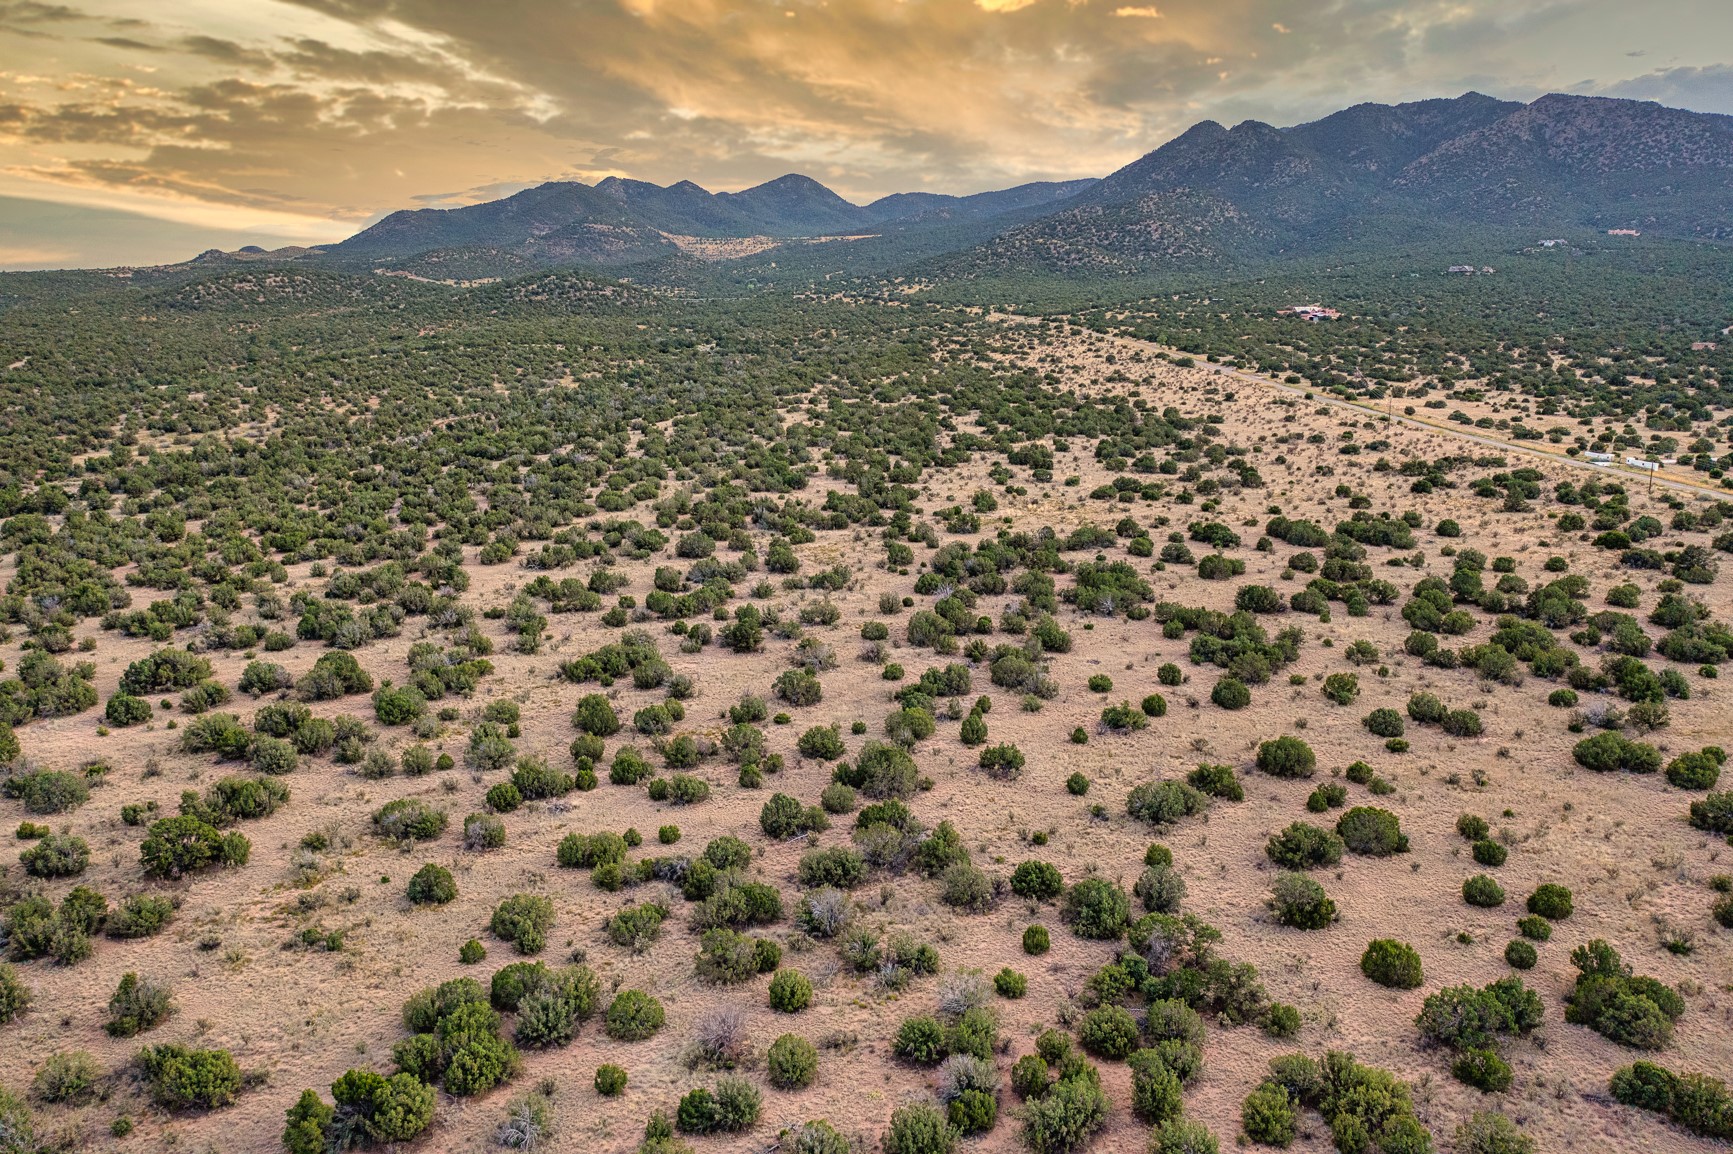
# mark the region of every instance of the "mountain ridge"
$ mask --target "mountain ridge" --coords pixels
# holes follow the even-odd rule
[[[688,179],[666,186],[618,177],[545,183],[496,200],[458,208],[400,210],[323,252],[328,259],[389,262],[442,251],[494,251],[535,267],[562,264],[621,265],[666,258],[697,241],[753,240],[749,245],[710,244],[721,259],[842,238],[895,236],[894,251],[957,269],[1030,263],[1034,269],[1146,269],[1174,261],[1219,262],[1324,249],[1372,232],[1484,225],[1628,227],[1711,240],[1733,240],[1733,118],[1629,100],[1550,93],[1526,104],[1472,93],[1391,105],[1364,102],[1289,128],[1249,119],[1228,127],[1207,119],[1104,177],[1028,184],[964,196],[907,191],[856,205],[810,177],[793,172],[740,191],[712,193]]]

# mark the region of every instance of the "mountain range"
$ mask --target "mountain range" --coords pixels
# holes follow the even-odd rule
[[[1360,104],[1311,123],[1285,128],[1249,120],[1229,128],[1207,120],[1105,178],[1030,184],[966,197],[904,192],[857,206],[809,177],[791,174],[737,193],[712,193],[687,180],[668,186],[610,177],[595,184],[552,182],[472,207],[399,211],[315,257],[343,262],[510,271],[558,265],[617,266],[685,253],[723,260],[814,247],[842,266],[871,252],[928,260],[955,271],[1031,269],[1058,272],[1142,271],[1187,262],[1221,263],[1320,251],[1370,239],[1490,226],[1622,228],[1716,241],[1733,240],[1733,117],[1686,111],[1646,102],[1552,94],[1523,104],[1472,94],[1396,105]]]

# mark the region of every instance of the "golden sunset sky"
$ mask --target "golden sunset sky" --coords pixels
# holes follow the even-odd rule
[[[734,190],[792,171],[808,174],[858,202],[894,191],[974,192],[1032,180],[1104,175],[1203,119],[1301,123],[1354,103],[1453,96],[1472,89],[1515,100],[1555,91],[1638,97],[1710,112],[1733,113],[1733,0],[746,0],[68,0],[0,0],[0,268],[179,261],[205,247],[334,241],[395,208],[472,204],[551,179],[594,181],[609,175]]]

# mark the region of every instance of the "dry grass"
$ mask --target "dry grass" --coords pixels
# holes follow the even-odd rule
[[[1733,1065],[1727,937],[1706,916],[1723,846],[1685,826],[1686,795],[1657,778],[1600,777],[1574,769],[1562,712],[1545,706],[1546,683],[1485,691],[1471,672],[1428,669],[1400,654],[1407,629],[1393,606],[1323,624],[1306,618],[1298,688],[1279,677],[1234,715],[1207,705],[1211,673],[1193,668],[1153,622],[1065,617],[1076,647],[1051,662],[1061,693],[1036,714],[992,687],[991,741],[1017,743],[1029,760],[1017,782],[989,781],[947,722],[916,754],[934,787],[914,803],[924,822],[952,821],[981,867],[1002,876],[1026,856],[1054,861],[1071,882],[1093,872],[1131,887],[1151,836],[1122,812],[1133,784],[1182,774],[1204,757],[1240,767],[1248,797],[1186,822],[1168,840],[1189,892],[1184,906],[1222,929],[1224,956],[1256,962],[1273,997],[1301,1007],[1300,1038],[1278,1044],[1252,1028],[1212,1029],[1187,1109],[1231,1145],[1241,1101],[1274,1053],[1344,1047],[1415,1082],[1420,1115],[1442,1140],[1469,1112],[1500,1104],[1550,1151],[1708,1151],[1712,1146],[1606,1101],[1607,1075],[1635,1055],[1562,1020],[1571,945],[1600,935],[1644,971],[1692,991],[1667,1064],[1717,1073]],[[695,807],[654,806],[639,790],[608,786],[507,816],[508,845],[486,854],[460,850],[462,820],[498,776],[451,773],[365,782],[325,759],[303,764],[287,807],[245,828],[255,847],[249,866],[183,883],[178,921],[155,940],[98,943],[94,958],[73,967],[21,966],[37,1004],[5,1033],[0,1082],[21,1089],[51,1051],[83,1048],[118,1069],[138,1045],[103,1034],[104,1005],[125,970],[171,985],[181,1012],[147,1038],[227,1047],[266,1082],[215,1115],[175,1118],[148,1110],[123,1087],[105,1104],[43,1110],[46,1126],[78,1129],[95,1148],[275,1151],[285,1109],[306,1086],[322,1089],[352,1065],[388,1069],[403,999],[417,988],[466,973],[483,978],[515,956],[485,931],[493,905],[513,891],[546,892],[558,911],[547,959],[583,949],[606,986],[646,988],[667,1005],[668,1027],[646,1043],[612,1044],[592,1022],[567,1049],[529,1053],[517,1085],[479,1101],[445,1102],[427,1149],[490,1149],[514,1092],[551,1078],[561,1128],[540,1150],[629,1150],[647,1115],[715,1074],[688,1059],[700,1039],[759,1056],[779,1033],[859,1038],[858,1047],[822,1051],[816,1085],[798,1094],[767,1090],[765,1119],[751,1134],[703,1140],[705,1150],[761,1150],[780,1127],[814,1117],[874,1137],[899,1101],[930,1092],[933,1076],[892,1062],[888,1043],[900,1018],[968,995],[949,972],[1014,966],[1028,974],[1028,997],[997,1003],[1013,1062],[1112,952],[1064,931],[1053,910],[1008,900],[986,915],[959,917],[937,902],[937,885],[904,875],[855,890],[857,925],[908,929],[938,946],[947,973],[891,992],[837,964],[835,945],[805,943],[787,921],[766,931],[817,987],[812,1008],[792,1018],[769,1010],[763,980],[721,989],[696,980],[684,901],[658,883],[613,895],[554,865],[554,846],[565,833],[638,828],[653,854],[657,826],[678,823],[684,852],[731,832],[754,844],[753,875],[779,885],[793,911],[796,861],[810,842],[768,843],[757,831],[758,808],[774,789],[814,803],[830,772],[793,749],[807,725],[864,721],[874,737],[890,704],[875,667],[852,659],[882,591],[909,592],[912,581],[877,568],[883,549],[866,533],[828,534],[801,550],[810,563],[853,566],[836,627],[808,629],[840,654],[821,703],[766,731],[789,767],[762,790],[741,790],[720,758],[700,767],[712,799]],[[1634,579],[1652,606],[1656,575],[1614,572],[1614,558],[1555,534],[1543,513],[1503,515],[1460,491],[1410,496],[1406,480],[1330,451],[1349,417],[1275,405],[1277,393],[1241,383],[1221,388],[1203,371],[1120,365],[1153,384],[1104,386],[1106,342],[1081,338],[1056,346],[1070,384],[1139,390],[1155,407],[1224,408],[1232,440],[1250,445],[1284,432],[1323,433],[1329,444],[1263,445],[1254,458],[1269,488],[1225,495],[1215,518],[1237,528],[1272,504],[1328,525],[1348,514],[1333,486],[1345,480],[1386,508],[1461,520],[1464,545],[1513,556],[1531,584],[1554,552],[1593,581],[1592,609],[1613,582]],[[1382,803],[1400,814],[1414,852],[1385,860],[1351,859],[1319,876],[1343,914],[1326,932],[1284,931],[1261,916],[1272,871],[1261,850],[1269,833],[1300,817],[1313,782],[1275,781],[1248,769],[1257,740],[1300,730],[1318,754],[1321,781],[1363,757],[1398,788]],[[1442,1057],[1420,1050],[1410,1022],[1429,989],[1501,977],[1521,895],[1549,879],[1572,885],[1577,905],[1527,978],[1546,997],[1547,1025],[1511,1055],[1517,1083],[1498,1103],[1451,1080]],[[90,840],[94,862],[83,880],[115,899],[140,888],[136,831],[119,823],[120,804],[150,800],[172,814],[182,789],[199,788],[234,768],[182,755],[164,727],[97,736],[98,711],[20,730],[32,761],[63,768],[100,755],[115,768],[88,806],[52,822]],[[521,751],[563,766],[578,687],[557,680],[558,663],[611,639],[593,615],[555,616],[542,654],[495,654],[496,673],[433,745],[461,759],[468,725],[491,697],[522,704]],[[1028,497],[1005,497],[984,529],[1074,525],[1167,513],[1181,528],[1197,507],[1107,506],[1084,498],[1106,476],[1078,444],[1054,468],[1081,487],[1030,485]],[[698,683],[683,729],[718,735],[741,690],[767,691],[792,646],[772,641],[760,655],[684,654],[654,624],[669,664]],[[1484,707],[1487,737],[1460,741],[1414,726],[1410,754],[1389,756],[1358,722],[1370,708],[1401,705],[1418,688]],[[1493,912],[1463,905],[1458,886],[1474,867],[1452,825],[1465,809],[1484,815],[1512,849],[1498,876],[1514,901]],[[1177,660],[1194,681],[1167,694],[1171,711],[1142,732],[1069,744],[1072,727],[1092,728],[1103,704],[1152,692],[1160,663]],[[428,797],[454,817],[445,837],[405,853],[369,836],[368,813],[399,796]],[[1657,740],[1676,751],[1726,739],[1728,711],[1713,683],[1696,679]],[[1366,941],[1381,936],[1412,942],[1426,963],[1424,988],[1393,992],[1362,979],[1356,964]],[[610,944],[600,926],[621,905],[658,896],[675,910],[659,941],[642,957]],[[1389,677],[1361,669],[1362,698],[1346,709],[1326,703],[1316,685],[1362,637],[1384,652]],[[1158,598],[1228,608],[1239,581],[1210,583],[1176,567],[1151,576]],[[1098,1150],[1140,1149],[1124,1066],[1107,1063],[1102,1077],[1117,1107]],[[461,896],[446,907],[411,909],[403,886],[425,860],[451,868]],[[104,699],[128,663],[153,647],[90,629]],[[921,503],[931,511],[990,485],[982,462],[928,479]],[[514,567],[471,567],[470,604],[503,605],[528,576]],[[1390,458],[1461,450],[1443,433],[1360,428],[1361,440],[1388,435]],[[402,676],[418,623],[357,655],[376,676]],[[1241,549],[1250,581],[1286,590],[1280,545],[1272,555]],[[294,933],[311,924],[347,933],[338,953],[283,949]],[[596,1095],[590,1077],[604,1060],[627,1067],[631,1086],[615,1100]],[[1053,952],[1027,959],[1018,942],[1031,919],[1052,928]],[[1696,952],[1679,957],[1661,948],[1657,922],[1696,934]],[[916,676],[934,657],[905,647],[895,622],[889,655]],[[660,696],[620,684],[608,691],[623,718]],[[1009,1117],[971,1149],[1013,1150],[1019,1129]],[[324,650],[305,644],[273,657],[298,675]],[[309,856],[298,843],[316,828],[340,835],[332,852]],[[1733,616],[1726,577],[1701,592],[1719,617]],[[456,948],[473,935],[489,945],[485,964],[462,967]],[[131,1138],[108,1138],[108,1121],[124,1108],[139,1122]],[[1422,532],[1428,573],[1449,574],[1437,540]],[[218,678],[234,685],[245,659],[215,655]],[[655,561],[624,566],[641,601]],[[315,706],[319,714],[368,713],[364,698]],[[1079,770],[1093,781],[1087,798],[1067,794],[1063,781]],[[1296,1151],[1330,1148],[1315,1118]],[[1376,574],[1407,588],[1423,573],[1380,566]],[[394,759],[409,735],[396,729],[378,743]],[[1116,683],[1107,698],[1084,688],[1101,671]],[[846,818],[816,843],[843,844]],[[295,565],[289,587],[319,585]],[[791,613],[807,593],[775,597]],[[1545,464],[1550,481],[1581,474]],[[1656,511],[1638,490],[1633,512]]]

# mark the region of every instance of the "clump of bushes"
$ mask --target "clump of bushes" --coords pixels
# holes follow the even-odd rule
[[[1673,1024],[1684,1011],[1685,1003],[1677,991],[1652,977],[1634,976],[1615,949],[1600,938],[1573,949],[1570,959],[1579,972],[1575,987],[1567,997],[1566,1021],[1592,1028],[1614,1042],[1639,1049],[1658,1050],[1670,1044]]]
[[[393,1057],[401,1071],[429,1084],[440,1084],[455,1097],[481,1094],[508,1080],[519,1069],[520,1059],[515,1047],[499,1033],[500,1021],[487,992],[473,979],[459,978],[417,992],[404,1003],[403,1022],[412,1035],[394,1045]]]
[[[1331,1051],[1319,1062],[1303,1054],[1289,1054],[1271,1060],[1267,1077],[1242,1105],[1242,1124],[1253,1141],[1282,1145],[1297,1133],[1297,1112],[1304,1108],[1318,1111],[1343,1151],[1376,1150],[1425,1154],[1432,1149],[1430,1136],[1415,1115],[1409,1086],[1382,1069],[1359,1064],[1351,1054]]]
[[[1079,881],[1066,893],[1061,914],[1078,937],[1097,940],[1113,940],[1124,934],[1129,923],[1130,907],[1128,896],[1120,886],[1095,876]]]
[[[1670,784],[1682,789],[1709,790],[1717,784],[1721,768],[1727,758],[1721,747],[1711,746],[1696,752],[1683,753],[1673,759],[1666,767],[1666,777]]]
[[[1577,742],[1572,751],[1573,758],[1579,765],[1596,772],[1615,772],[1622,771],[1640,774],[1651,774],[1661,769],[1662,755],[1655,747],[1646,743],[1633,741],[1614,731],[1605,731]]]
[[[149,1030],[165,1021],[175,1009],[169,988],[141,978],[135,973],[129,972],[124,974],[108,1004],[109,1019],[105,1024],[105,1031],[113,1037],[132,1037]]]
[[[295,1105],[289,1109],[283,1143],[289,1154],[317,1154],[352,1142],[358,1131],[369,1143],[390,1144],[411,1141],[422,1133],[433,1120],[436,1103],[434,1089],[406,1072],[386,1077],[369,1070],[349,1070],[331,1086],[334,1106],[326,1105],[312,1089],[305,1090]]]
[[[546,936],[553,923],[554,912],[551,900],[544,896],[531,894],[516,894],[502,901],[496,908],[490,919],[489,928],[496,936],[511,943],[521,955],[539,953],[546,945]]]
[[[243,1082],[241,1070],[227,1049],[193,1049],[176,1043],[143,1048],[136,1057],[137,1066],[146,1079],[152,1099],[157,1105],[169,1110],[210,1110],[230,1105],[238,1098]]]
[[[1542,1023],[1544,1011],[1540,996],[1527,988],[1519,978],[1509,977],[1479,988],[1468,985],[1449,987],[1427,997],[1415,1022],[1426,1043],[1446,1047],[1453,1051],[1452,1073],[1461,1081],[1488,1092],[1501,1092],[1510,1085],[1511,1071],[1497,1051],[1506,1038],[1525,1036]]]
[[[1174,824],[1186,817],[1202,812],[1209,804],[1208,797],[1187,783],[1170,780],[1143,784],[1135,787],[1128,794],[1126,806],[1129,815],[1152,825],[1161,826]]]
[[[1610,1081],[1610,1093],[1620,1103],[1661,1114],[1687,1130],[1714,1139],[1727,1140],[1733,1137],[1733,1100],[1724,1081],[1704,1074],[1677,1075],[1654,1063],[1640,1061],[1616,1070]]]
[[[1305,870],[1334,865],[1340,861],[1346,844],[1340,835],[1305,822],[1295,821],[1281,832],[1270,837],[1265,846],[1266,854],[1272,862],[1286,870]]]
[[[676,1111],[675,1127],[682,1133],[698,1135],[714,1133],[736,1133],[750,1128],[758,1121],[762,1108],[762,1095],[749,1081],[736,1077],[725,1077],[719,1080],[714,1091],[703,1087],[694,1088],[681,1098]]]

